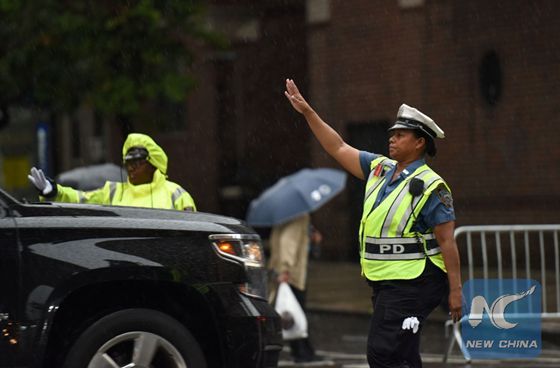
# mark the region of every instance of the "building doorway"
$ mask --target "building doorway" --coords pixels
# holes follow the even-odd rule
[[[348,138],[348,143],[357,149],[384,155],[388,155],[388,132],[389,122],[385,120],[378,120],[374,121],[360,123],[358,122],[347,124]],[[354,241],[350,243],[356,246],[349,247],[347,257],[348,260],[359,262],[359,248],[357,235],[362,212],[364,189],[365,182],[349,175],[347,183],[349,221],[349,234],[352,234]]]

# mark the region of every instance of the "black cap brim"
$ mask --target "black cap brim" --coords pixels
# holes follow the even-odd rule
[[[405,121],[401,120],[397,120],[394,125],[389,128],[388,131],[394,130],[397,129],[401,129],[418,130],[424,132],[428,137],[432,138],[432,139],[436,137],[436,133],[434,132],[423,124],[419,122],[406,119],[408,120]]]
[[[148,156],[148,152],[145,148],[141,147],[133,147],[128,150],[128,151],[124,158],[124,162],[125,161],[140,159],[146,159]]]

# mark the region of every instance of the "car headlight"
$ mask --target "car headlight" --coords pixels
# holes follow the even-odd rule
[[[266,287],[267,283],[267,277],[265,267],[265,259],[263,249],[259,235],[254,234],[216,234],[208,236],[218,254],[226,258],[232,259],[242,263],[245,268],[248,282],[244,285],[240,285],[240,290],[245,293],[258,296],[266,299],[267,295]]]

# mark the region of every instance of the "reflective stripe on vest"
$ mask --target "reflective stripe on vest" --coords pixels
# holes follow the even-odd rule
[[[366,212],[370,212],[372,210],[377,194],[372,198],[369,197],[374,193],[378,193],[384,181],[386,172],[384,170],[383,175],[375,176],[375,167],[379,165],[383,165],[385,169],[385,167],[390,167],[394,166],[395,162],[385,157],[381,156],[373,160],[370,165],[370,173],[367,179],[366,184],[366,192],[364,198],[364,203],[362,217],[362,221],[360,222],[359,235],[360,246],[362,242],[363,229],[364,223],[363,221],[366,215]],[[362,252],[362,248],[360,248],[360,252]]]
[[[175,201],[179,199],[186,191],[183,188],[179,187],[172,193],[172,199],[171,208],[174,209],[174,205]]]
[[[426,257],[426,255],[434,255],[442,252],[434,238],[433,234],[427,234],[426,238],[431,238],[426,241],[426,250],[424,252],[423,243],[420,239],[414,238],[393,238],[389,239],[379,238],[366,238],[366,242],[364,256],[365,259],[374,260],[405,260],[422,259]]]
[[[117,186],[117,183],[115,182],[110,182],[109,187],[109,203],[112,204],[113,202],[113,198],[114,198]]]
[[[79,203],[81,204],[86,203],[86,199],[85,194],[83,191],[77,191],[78,199]]]
[[[381,232],[381,237],[390,236],[391,231],[394,227],[394,233],[399,234],[403,233],[413,211],[418,204],[422,196],[414,197],[411,205],[404,208],[404,212],[397,217],[398,210],[402,208],[401,205],[404,199],[409,192],[409,182],[399,194],[392,204],[386,217]],[[424,184],[424,188],[428,188],[440,178],[436,175],[426,180]],[[434,172],[428,169],[415,176],[415,178],[424,180],[429,174]]]
[[[364,202],[368,198],[383,181],[384,180],[377,180],[366,192],[364,199]],[[390,166],[386,164],[390,162],[391,161],[385,158],[386,159],[382,159],[378,164],[374,166],[380,165],[387,166]],[[367,179],[367,182],[370,182],[373,177],[375,173],[375,170],[371,170],[371,171]]]
[[[420,241],[416,238],[406,237],[392,237],[388,238],[378,237],[366,237],[366,243],[369,244],[415,244]],[[435,235],[432,233],[428,234],[425,234],[421,237],[427,241],[435,239]]]

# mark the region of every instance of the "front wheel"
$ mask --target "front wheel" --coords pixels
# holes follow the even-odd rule
[[[191,333],[179,322],[173,318],[158,311],[147,309],[127,309],[110,314],[97,321],[85,330],[71,347],[64,362],[64,368],[95,368],[138,367],[161,368],[174,368],[207,367],[201,348]]]

